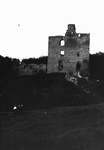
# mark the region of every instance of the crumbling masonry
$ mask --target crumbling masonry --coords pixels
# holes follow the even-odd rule
[[[88,68],[89,60],[89,48],[90,38],[90,34],[88,34],[76,33],[76,29],[74,24],[69,24],[68,27],[67,32],[66,30],[65,36],[51,36],[49,37],[48,50],[48,60],[47,69],[47,73],[63,73],[67,72],[71,74],[72,75],[78,75],[79,72],[81,76],[89,77],[89,66]]]

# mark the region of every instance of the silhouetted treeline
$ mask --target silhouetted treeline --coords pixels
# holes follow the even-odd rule
[[[93,79],[104,79],[104,53],[98,52],[100,53],[98,53],[91,55],[90,56],[90,61],[89,65],[90,71],[90,77]]]
[[[93,79],[104,79],[104,53],[99,52],[99,53],[94,54],[90,54],[89,69],[90,67],[90,78]],[[19,72],[20,60],[15,58],[4,57],[0,55],[0,76],[8,77],[9,76],[18,76],[19,74]],[[41,56],[43,57],[35,58],[23,59],[21,63],[30,64],[34,63],[35,64],[47,64],[48,57],[46,56]]]
[[[6,77],[11,76],[9,77],[14,77],[19,75],[19,72],[20,60],[15,58],[4,57],[0,55],[0,76]],[[22,63],[29,64],[47,64],[47,56],[43,56],[38,58],[32,58],[24,59],[20,62]]]
[[[41,56],[43,57],[35,58],[24,59],[23,58],[22,63],[29,64],[33,64],[31,63],[36,64],[47,64],[47,61],[48,57],[46,56]]]
[[[13,58],[15,59],[13,59],[8,57],[4,57],[0,55],[0,76],[8,77],[9,76],[17,76],[18,74],[18,67],[20,64],[20,60],[18,59]]]

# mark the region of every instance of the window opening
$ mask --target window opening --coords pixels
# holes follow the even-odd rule
[[[63,40],[62,39],[60,45],[63,46],[65,45],[65,41]]]
[[[79,37],[82,35],[79,33],[78,36]]]
[[[61,60],[59,60],[58,65],[58,70],[61,71],[63,70],[63,61]]]
[[[80,63],[78,61],[76,65],[76,70],[79,71],[80,71],[81,67]]]
[[[60,53],[61,56],[64,56],[64,52],[65,54],[64,50],[61,50]]]

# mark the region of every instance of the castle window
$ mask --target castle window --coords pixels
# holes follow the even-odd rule
[[[79,33],[78,36],[79,37],[82,35]]]
[[[61,60],[59,60],[58,65],[58,70],[61,71],[63,70],[63,61]]]
[[[80,71],[81,67],[81,64],[78,62],[77,61],[76,67],[76,71]]]
[[[63,46],[65,45],[65,41],[63,40],[61,40],[60,45]]]
[[[64,56],[64,52],[65,54],[64,50],[61,50],[60,53],[61,56]]]

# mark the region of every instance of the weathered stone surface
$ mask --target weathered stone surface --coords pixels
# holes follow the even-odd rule
[[[76,33],[75,25],[71,24],[72,25],[68,25],[68,28],[66,32],[65,36],[50,36],[49,39],[48,52],[48,56],[47,73],[63,72],[61,73],[70,72],[74,74],[72,75],[77,75],[77,74],[80,70],[80,74],[81,74],[84,76],[88,76],[89,74],[88,63],[89,65],[89,50],[90,38],[90,34],[88,34]],[[78,68],[77,65],[79,62],[79,69],[76,68]],[[64,43],[63,44],[63,45],[60,44]]]

